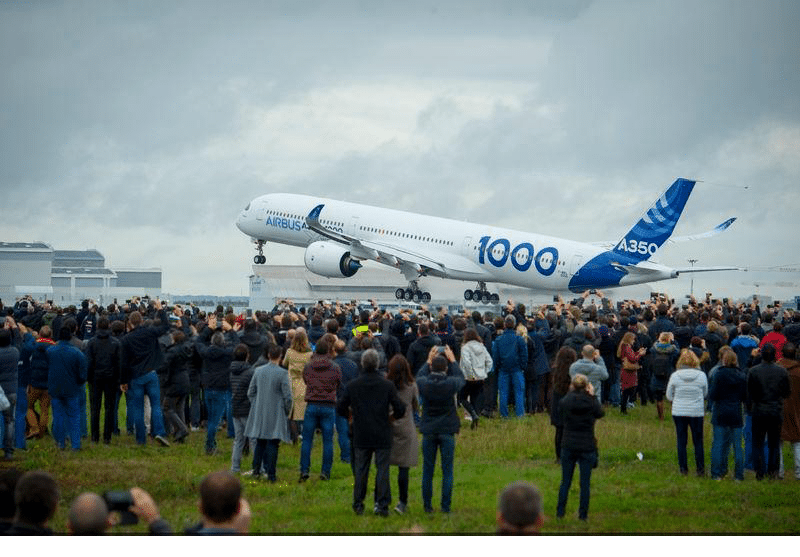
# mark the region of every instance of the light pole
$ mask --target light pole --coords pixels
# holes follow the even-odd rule
[[[694,297],[693,296],[693,291],[694,275],[692,271],[690,291],[690,296]],[[688,261],[691,265],[693,269],[694,265],[698,260],[699,259],[688,259]]]

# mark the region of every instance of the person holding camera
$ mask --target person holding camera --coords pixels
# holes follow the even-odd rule
[[[433,512],[432,503],[432,483],[437,451],[441,453],[442,481],[441,510],[445,513],[450,513],[453,484],[453,469],[455,446],[455,435],[460,431],[460,421],[458,415],[455,396],[464,386],[466,381],[453,353],[449,346],[436,346],[430,349],[427,362],[420,369],[416,379],[420,397],[423,402],[423,410],[419,425],[419,429],[423,436],[422,445],[423,460],[422,493],[424,509],[427,513]]]
[[[578,517],[582,520],[587,520],[589,507],[591,470],[597,466],[598,456],[594,427],[596,420],[604,417],[604,412],[591,384],[584,374],[576,374],[572,379],[568,393],[560,400],[558,408],[563,424],[562,450],[561,454],[562,476],[556,513],[558,518],[564,518],[567,500],[574,473],[575,465],[579,464],[579,473],[580,495]]]

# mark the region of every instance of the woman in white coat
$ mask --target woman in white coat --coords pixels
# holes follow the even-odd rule
[[[461,348],[459,365],[466,380],[466,384],[459,394],[459,401],[469,414],[471,418],[471,429],[476,429],[478,425],[478,414],[476,408],[479,404],[479,398],[482,392],[484,381],[492,369],[493,361],[491,356],[482,341],[476,329],[470,328],[464,332],[464,343]]]
[[[681,474],[688,475],[687,447],[688,437],[688,430],[691,430],[692,439],[695,455],[696,472],[698,476],[705,476],[703,433],[703,422],[705,406],[705,400],[708,394],[708,382],[705,373],[699,369],[700,363],[696,355],[690,350],[684,349],[679,357],[675,372],[671,374],[667,385],[666,398],[672,402],[672,414],[676,429],[678,462]]]

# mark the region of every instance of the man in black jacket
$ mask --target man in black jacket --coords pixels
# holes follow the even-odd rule
[[[776,349],[768,342],[761,350],[762,363],[750,368],[748,378],[748,396],[751,407],[753,444],[753,461],[757,480],[762,480],[765,472],[772,478],[777,476],[779,464],[780,437],[783,419],[783,400],[790,395],[790,386],[787,370],[776,364]],[[765,435],[767,439],[768,453],[768,461],[765,468],[763,447]]]
[[[137,311],[132,312],[129,317],[128,332],[122,341],[121,388],[123,392],[131,391],[130,400],[132,408],[128,409],[133,414],[136,439],[137,444],[144,445],[146,441],[146,435],[144,419],[144,395],[149,397],[152,413],[151,426],[157,441],[164,446],[168,446],[161,407],[159,381],[156,370],[162,365],[163,357],[158,338],[170,330],[170,323],[160,301],[156,300],[155,307],[159,324],[148,327],[144,326],[142,314]]]
[[[446,513],[450,513],[453,482],[453,468],[455,445],[455,435],[460,431],[460,423],[456,407],[455,396],[464,386],[466,381],[452,351],[449,346],[445,346],[441,354],[438,347],[431,348],[427,361],[419,371],[417,381],[420,397],[423,402],[423,411],[419,428],[423,435],[422,444],[423,462],[422,495],[425,512],[432,512],[432,483],[437,451],[441,453],[442,481],[441,510]]]
[[[411,371],[414,376],[417,375],[421,367],[425,364],[432,347],[441,345],[441,341],[436,334],[431,333],[428,323],[420,323],[418,327],[418,338],[410,344],[407,356],[409,362]]]
[[[103,432],[103,442],[109,445],[114,428],[116,394],[119,389],[120,381],[121,349],[121,343],[111,335],[109,320],[102,316],[98,322],[96,335],[89,340],[86,351],[88,363],[88,373],[87,377],[90,387],[91,440],[95,443],[99,442],[100,406],[104,399],[105,418]]]
[[[406,412],[405,404],[399,399],[395,385],[378,374],[379,355],[375,349],[367,349],[361,357],[362,374],[348,383],[345,387],[343,395],[336,406],[338,414],[344,416],[352,415],[353,429],[354,433],[353,440],[355,464],[354,469],[353,508],[357,515],[363,514],[371,460],[374,453],[376,466],[375,492],[377,506],[374,513],[384,517],[388,517],[391,498],[389,474],[389,461],[392,438],[392,427],[387,409],[390,405],[393,412],[391,420],[401,418]]]

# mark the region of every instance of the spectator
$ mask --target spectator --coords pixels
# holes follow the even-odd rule
[[[95,493],[85,492],[75,498],[70,507],[68,515],[67,528],[70,533],[74,535],[99,535],[103,534],[111,528],[113,524],[111,518],[107,505],[104,499]]]
[[[638,351],[634,351],[633,345],[637,335],[631,331],[627,331],[623,336],[617,349],[617,356],[622,363],[620,374],[620,381],[621,397],[620,408],[622,414],[627,414],[628,403],[635,400],[635,395],[638,382],[638,374],[641,367],[639,361],[646,352],[644,347],[639,348]]]
[[[583,346],[581,353],[582,358],[573,363],[569,369],[569,375],[572,380],[578,374],[585,375],[591,384],[599,403],[601,400],[601,389],[602,381],[608,378],[608,373],[606,369],[604,361],[601,356],[599,350],[589,343]]]
[[[165,430],[168,426],[173,435],[174,442],[183,443],[190,432],[182,417],[186,403],[186,399],[190,391],[190,381],[189,370],[190,362],[193,356],[193,351],[191,343],[186,341],[185,333],[178,329],[174,329],[171,334],[173,343],[166,349],[163,369],[163,413],[165,421]]]
[[[103,403],[105,416],[103,432],[103,441],[106,445],[110,443],[115,424],[115,403],[120,384],[121,342],[111,335],[110,324],[106,317],[101,317],[97,323],[96,332],[88,342],[86,350],[87,362],[87,380],[90,386],[90,429],[92,442],[98,443],[100,438],[100,408]]]
[[[81,449],[80,412],[80,390],[84,389],[87,376],[87,360],[83,353],[72,345],[70,341],[72,337],[70,323],[73,319],[68,319],[61,328],[59,340],[57,344],[48,348],[46,352],[48,360],[48,392],[50,396],[53,410],[53,437],[58,447],[64,450],[66,435],[70,437],[72,450],[76,451]]]
[[[339,366],[342,373],[342,380],[339,388],[337,392],[337,404],[344,394],[344,388],[350,381],[358,376],[359,367],[350,359],[346,356],[347,350],[345,341],[336,337],[333,347],[335,357],[333,361]],[[335,424],[337,439],[340,450],[340,458],[342,462],[352,464],[351,443],[352,431],[351,433],[347,417],[337,414]]]
[[[47,388],[47,382],[49,365],[47,359],[46,350],[55,344],[52,338],[51,328],[45,324],[39,331],[39,337],[32,353],[30,362],[31,374],[27,395],[28,405],[26,418],[29,429],[28,439],[40,439],[48,433],[51,401]],[[39,405],[39,412],[35,411],[37,401]]]
[[[656,403],[657,413],[659,420],[663,422],[664,416],[664,405],[663,401],[666,391],[666,389],[669,378],[675,369],[679,355],[679,350],[673,341],[673,332],[664,332],[659,334],[657,340],[650,349],[651,359],[651,391]]]
[[[758,365],[752,367],[748,376],[748,395],[752,410],[753,460],[757,480],[763,479],[765,473],[771,478],[777,477],[779,466],[780,437],[783,420],[784,399],[788,398],[790,394],[789,376],[786,369],[776,364],[776,350],[773,344],[767,342],[760,351],[762,362]],[[764,463],[764,440],[766,436],[768,460]]]
[[[441,511],[448,514],[451,509],[453,482],[453,469],[455,449],[455,434],[459,433],[460,425],[454,396],[464,387],[465,380],[452,352],[449,347],[445,347],[443,355],[439,354],[438,347],[432,347],[428,356],[428,363],[424,364],[417,375],[417,381],[420,397],[424,402],[419,429],[423,436],[422,444],[423,460],[422,491],[423,504],[425,512],[433,512],[432,501],[432,484],[437,451],[441,456],[442,479],[441,502]],[[518,338],[511,329],[511,334]]]
[[[302,438],[303,433],[302,429],[305,415],[306,405],[305,399],[306,385],[302,377],[305,366],[311,359],[312,353],[305,330],[299,327],[295,333],[290,346],[286,351],[282,366],[288,370],[292,388],[293,400],[290,428],[293,443]]]
[[[476,329],[470,328],[464,333],[464,343],[461,348],[459,364],[465,377],[466,382],[464,387],[459,394],[459,400],[468,413],[471,419],[471,429],[477,429],[479,421],[480,400],[485,380],[492,368],[493,364],[492,358],[481,339]]]
[[[440,345],[441,341],[438,336],[430,332],[428,323],[420,323],[418,327],[418,338],[412,342],[408,349],[407,356],[412,373],[416,377],[421,367],[426,363],[426,359],[432,347]]]
[[[387,408],[391,407],[393,419],[401,419],[406,410],[406,406],[398,396],[397,390],[392,382],[382,377],[378,372],[380,356],[373,348],[365,351],[362,357],[362,374],[348,383],[343,396],[337,405],[337,412],[344,416],[351,416],[353,427],[353,453],[355,474],[353,492],[353,509],[356,514],[363,514],[369,474],[370,463],[374,457],[376,468],[375,491],[375,514],[385,517],[389,514],[388,508],[391,501],[391,496],[389,475],[390,453],[392,445],[392,428]]]
[[[11,536],[34,535],[52,535],[53,531],[49,528],[48,524],[55,514],[59,499],[59,491],[55,479],[47,472],[36,470],[24,473],[17,483],[15,491],[16,516],[12,527],[7,530],[6,534]]]
[[[12,527],[16,513],[15,492],[17,484],[23,473],[19,470],[15,468],[0,471],[0,535],[4,535]]]
[[[708,385],[706,375],[699,369],[700,361],[692,351],[687,349],[682,351],[677,364],[677,370],[671,375],[667,385],[666,396],[668,400],[672,401],[672,415],[676,430],[678,463],[681,474],[688,475],[687,451],[688,430],[691,429],[697,475],[701,477],[705,475],[703,432],[704,400],[708,393]]]
[[[320,479],[325,480],[330,479],[333,457],[333,434],[336,411],[336,394],[341,381],[341,370],[332,360],[330,353],[331,347],[327,340],[320,339],[316,345],[314,354],[303,370],[302,378],[306,386],[305,397],[306,406],[303,427],[304,436],[301,448],[300,471],[300,482],[306,481],[309,477],[311,453],[314,433],[317,428],[321,430],[323,441],[323,452]]]
[[[19,344],[19,330],[11,316],[7,316],[0,331],[0,385],[10,404],[10,408],[2,412],[5,433],[3,441],[4,459],[9,460],[13,459],[15,444],[15,419],[17,391],[18,367],[20,356],[19,350],[14,344]],[[12,339],[17,342],[12,343]]]
[[[232,449],[231,472],[237,474],[240,470],[242,453],[247,439],[245,432],[247,419],[251,409],[251,405],[248,393],[254,369],[249,365],[249,351],[246,344],[238,344],[234,350],[234,358],[230,368],[231,401],[235,435]]]
[[[558,518],[564,518],[568,495],[574,473],[575,465],[579,464],[580,497],[578,514],[579,520],[587,520],[589,507],[591,470],[597,466],[598,456],[594,427],[596,420],[603,417],[604,413],[591,384],[586,376],[579,374],[572,379],[569,391],[558,403],[564,426],[564,433],[561,457],[562,477],[556,513]]]
[[[145,326],[142,314],[135,310],[129,315],[128,332],[122,339],[121,391],[126,392],[130,389],[130,412],[133,417],[136,438],[136,442],[141,445],[145,445],[147,436],[144,417],[144,397],[147,396],[150,402],[152,415],[151,424],[155,440],[164,446],[168,446],[161,407],[159,382],[156,370],[161,366],[163,355],[158,341],[159,337],[169,331],[170,326],[169,321],[160,301],[156,299],[154,307],[158,313],[159,325]]]
[[[561,460],[562,445],[563,433],[563,419],[559,407],[560,400],[568,393],[571,382],[571,378],[569,372],[571,366],[577,359],[577,355],[572,348],[565,346],[560,348],[554,360],[553,385],[553,389],[551,399],[551,423],[555,428],[555,458],[557,465]]]
[[[508,485],[501,492],[498,499],[497,520],[497,527],[496,534],[501,535],[534,535],[538,534],[543,522],[543,507],[541,494],[535,486],[527,482],[519,481]]]
[[[390,360],[388,368],[387,379],[394,384],[399,398],[405,405],[405,411],[402,417],[395,415],[392,424],[392,439],[389,465],[398,466],[398,503],[394,509],[399,515],[406,512],[408,501],[409,473],[410,467],[416,467],[419,459],[419,442],[412,414],[419,411],[419,391],[405,356],[398,354]]]
[[[267,479],[272,483],[277,481],[276,472],[278,453],[281,441],[289,443],[291,439],[288,422],[292,406],[292,394],[287,371],[280,366],[282,351],[280,346],[272,344],[267,347],[268,364],[255,368],[247,393],[251,403],[251,409],[246,422],[245,436],[254,440],[252,476],[258,479],[262,473],[262,468],[266,469]]]
[[[713,403],[711,422],[713,426],[713,436],[711,456],[711,479],[722,479],[727,473],[728,456],[732,444],[734,455],[734,478],[740,481],[744,479],[744,463],[742,443],[743,414],[742,406],[747,396],[747,377],[738,367],[738,358],[735,352],[731,350],[722,354],[721,365],[714,374],[710,382],[708,397]]]
[[[527,366],[528,356],[527,346],[524,340],[516,334],[516,319],[511,315],[507,315],[504,321],[504,333],[498,336],[492,347],[492,357],[495,369],[498,374],[499,412],[503,418],[508,418],[509,392],[513,385],[515,412],[517,417],[522,417],[524,413],[524,405],[525,387],[524,370]]]
[[[796,480],[800,480],[800,361],[797,360],[796,347],[793,343],[788,342],[783,345],[782,357],[777,364],[785,368],[789,377],[790,387],[790,396],[784,400],[784,412],[781,433],[781,440],[789,442],[791,446],[794,463],[794,475]]]

